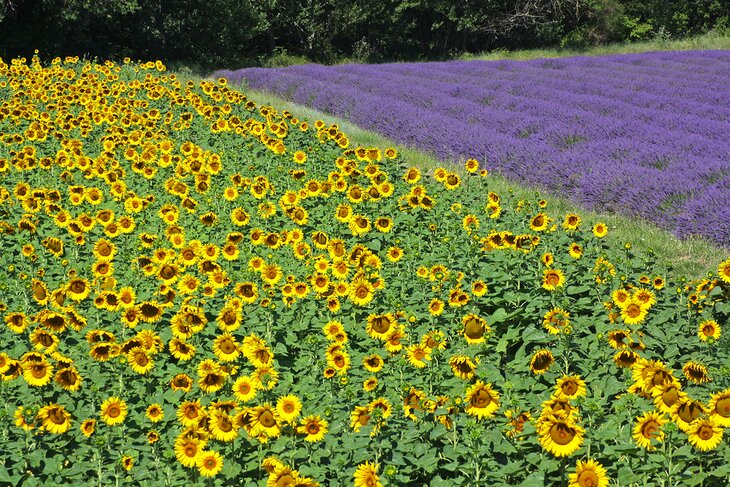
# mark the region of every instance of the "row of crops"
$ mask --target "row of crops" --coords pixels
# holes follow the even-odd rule
[[[429,151],[443,159],[479,158],[510,179],[550,189],[588,208],[608,210],[649,220],[679,236],[700,235],[726,247],[730,246],[729,133],[730,127],[730,54],[725,51],[688,51],[521,61],[463,61],[332,66],[306,65],[275,69],[252,68],[216,73],[236,83],[243,82],[252,89],[264,90],[346,119],[402,143]]]
[[[726,431],[730,424],[730,340],[724,327],[730,314],[730,258],[705,279],[690,282],[651,255],[608,244],[606,224],[586,225],[579,214],[558,214],[541,198],[519,199],[490,189],[490,165],[474,158],[427,173],[408,164],[394,148],[356,147],[337,126],[256,104],[221,80],[182,83],[160,63],[93,63],[65,57],[44,66],[36,58],[0,62],[0,416],[0,483],[16,485],[109,484],[178,485],[485,485],[719,485],[730,480],[730,453]]]

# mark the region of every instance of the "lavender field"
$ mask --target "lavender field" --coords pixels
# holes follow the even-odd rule
[[[403,144],[431,152],[442,159],[478,158],[491,170],[518,182],[538,185],[589,208],[645,218],[681,237],[700,235],[724,246],[730,246],[730,51],[688,51],[521,61],[458,61],[425,63],[335,66],[305,65],[274,69],[254,68],[214,73],[235,82],[245,82],[250,89],[263,90],[337,116]]]

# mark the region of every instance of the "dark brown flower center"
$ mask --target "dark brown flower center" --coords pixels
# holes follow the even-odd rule
[[[53,408],[55,409],[51,410],[48,416],[51,422],[55,424],[60,425],[64,424],[66,420],[66,418],[63,412],[60,408]]]
[[[268,410],[264,410],[259,416],[259,421],[263,426],[268,428],[272,427],[276,425],[276,421],[272,413]]]
[[[116,418],[120,416],[121,412],[121,410],[119,406],[115,404],[112,405],[107,408],[107,415],[111,418]]]
[[[650,420],[642,425],[641,429],[641,433],[644,438],[650,439],[659,435],[661,431],[660,426],[658,422],[654,420]]]
[[[579,474],[578,479],[578,485],[581,487],[597,487],[599,484],[599,480],[597,474],[592,470],[584,470]]]
[[[714,433],[713,428],[707,425],[703,425],[698,428],[697,432],[697,436],[703,440],[705,441],[709,440],[713,437]]]
[[[717,401],[715,407],[715,412],[720,416],[726,418],[730,417],[730,397],[724,397]]]
[[[551,286],[556,286],[558,285],[560,280],[560,276],[556,273],[552,272],[546,276],[546,283]]]
[[[479,408],[484,408],[488,406],[493,400],[489,392],[483,389],[478,390],[472,397],[470,402],[472,406]]]
[[[557,423],[551,427],[549,434],[552,441],[557,444],[562,446],[570,443],[575,437],[576,433],[574,429],[563,423]]]

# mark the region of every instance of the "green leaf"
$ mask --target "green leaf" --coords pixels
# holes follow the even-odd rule
[[[521,487],[531,487],[541,485],[545,485],[545,475],[543,471],[535,471],[526,477],[523,482],[518,485]]]

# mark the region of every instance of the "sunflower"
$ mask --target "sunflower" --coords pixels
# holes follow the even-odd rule
[[[102,403],[100,410],[101,410],[101,419],[110,426],[118,425],[124,422],[127,414],[127,406],[126,402],[115,396],[111,396]]]
[[[109,261],[96,261],[92,266],[92,272],[95,278],[99,279],[110,276],[114,273],[114,264]]]
[[[243,354],[251,363],[254,367],[259,368],[268,367],[272,365],[274,356],[273,354],[264,341],[257,337],[253,340],[254,335],[246,337],[243,342]]]
[[[147,434],[147,440],[150,445],[151,445],[159,441],[160,437],[159,433],[155,430],[150,430]]]
[[[334,368],[339,374],[345,374],[349,368],[351,362],[349,354],[344,350],[339,350],[332,353],[327,353],[327,362],[329,366]]]
[[[730,283],[730,258],[718,264],[718,277],[726,283]]]
[[[198,439],[191,438],[187,438],[183,436],[179,436],[175,441],[174,446],[174,452],[179,463],[186,467],[193,467],[197,465],[197,460],[200,456],[204,447],[204,443]]]
[[[353,234],[353,235],[358,236],[364,235],[370,231],[372,227],[370,220],[366,217],[362,215],[354,214],[348,221],[348,226]]]
[[[194,401],[183,401],[178,408],[176,416],[183,426],[188,427],[197,425],[201,419],[205,418],[205,412],[201,405],[199,400]]]
[[[321,441],[324,437],[328,429],[328,422],[317,415],[311,415],[301,419],[300,425],[297,429],[297,432],[305,435],[304,440],[308,442],[314,442]]]
[[[562,287],[565,281],[565,277],[562,270],[556,269],[545,269],[543,273],[542,288],[549,291],[553,291],[560,287]]]
[[[209,393],[216,392],[223,388],[225,383],[226,375],[223,371],[210,371],[205,373],[199,378],[198,383],[199,388],[204,392]]]
[[[0,352],[0,375],[4,374],[9,368],[12,360],[8,354],[4,352]]]
[[[102,362],[108,361],[112,358],[116,357],[119,353],[119,346],[115,344],[111,343],[101,342],[103,343],[97,343],[92,346],[90,350],[90,355],[96,360]]]
[[[575,259],[580,259],[583,254],[583,250],[581,246],[580,245],[576,243],[571,243],[568,248],[568,252],[571,257]]]
[[[363,358],[363,365],[366,370],[373,373],[377,373],[383,368],[384,364],[384,360],[380,356],[376,354],[372,354]]]
[[[387,251],[386,255],[387,259],[391,262],[396,262],[400,261],[404,254],[404,250],[400,247],[394,246],[395,247],[390,247]]]
[[[645,319],[648,313],[648,308],[643,306],[641,303],[632,298],[621,307],[621,317],[626,324],[631,325],[641,324]]]
[[[571,400],[586,395],[586,385],[579,375],[574,375],[572,376],[564,376],[557,381],[555,396],[559,398]]]
[[[43,407],[37,412],[37,418],[41,423],[42,427],[51,433],[56,434],[63,434],[71,428],[71,415],[67,412],[63,406],[56,404],[50,404]]]
[[[574,418],[577,412],[577,408],[571,405],[570,399],[558,396],[554,394],[551,398],[543,402],[541,406],[542,408],[542,416],[546,417],[551,415],[555,415],[566,418]]]
[[[223,458],[219,452],[210,450],[212,451],[201,451],[198,455],[195,463],[201,476],[206,477],[213,477],[219,473],[223,467]]]
[[[623,349],[628,347],[632,340],[631,337],[631,330],[613,330],[607,333],[607,339],[611,347],[615,349]]]
[[[251,436],[258,436],[262,434],[269,438],[273,438],[279,436],[281,433],[281,428],[276,419],[276,411],[270,404],[265,403],[251,409],[251,430],[250,432]]]
[[[467,389],[465,403],[467,404],[466,413],[470,415],[475,416],[480,419],[492,417],[499,408],[499,393],[492,389],[491,384],[485,384],[480,379],[474,384]]]
[[[412,345],[406,348],[407,354],[407,359],[409,363],[418,368],[422,368],[426,367],[428,361],[431,361],[430,349],[426,347],[419,345]]]
[[[26,361],[23,365],[23,376],[29,385],[35,387],[41,387],[47,385],[53,377],[53,366],[44,360],[36,362],[34,361]]]
[[[354,487],[382,487],[382,484],[377,474],[379,468],[379,464],[366,461],[362,464],[358,465],[354,474]]]
[[[606,224],[600,222],[598,223],[597,223],[593,226],[592,231],[593,235],[597,238],[603,238],[607,235],[608,231],[608,228]]]
[[[240,376],[234,383],[232,387],[233,393],[237,400],[243,402],[247,402],[253,399],[256,395],[258,387],[257,383],[246,376]]]
[[[164,313],[164,308],[156,301],[144,301],[146,302],[141,302],[137,305],[141,314],[140,317],[141,320],[148,323],[153,323],[160,320]]]
[[[48,303],[50,297],[50,293],[45,283],[37,279],[33,279],[31,283],[31,289],[33,293],[33,298],[38,304],[42,306]]]
[[[89,437],[95,432],[96,420],[94,419],[86,419],[81,423],[80,428],[84,436]]]
[[[218,411],[211,414],[208,418],[208,427],[214,439],[223,442],[233,442],[238,436],[238,431],[239,427],[228,414],[222,411]]]
[[[367,321],[366,330],[369,336],[376,339],[385,340],[392,332],[397,323],[395,316],[391,313],[386,313],[388,314],[378,315],[372,314],[368,316]]]
[[[515,438],[524,431],[524,427],[531,419],[531,415],[528,411],[512,410],[508,410],[505,412],[505,416],[509,421],[510,429],[504,432],[507,437],[511,439]]]
[[[548,349],[542,349],[535,352],[532,357],[530,363],[530,369],[532,373],[537,375],[546,373],[551,365],[554,363],[554,358],[552,354]]]
[[[51,353],[56,350],[60,340],[56,335],[42,328],[39,327],[34,329],[30,336],[30,340],[36,350],[43,351],[46,353]]]
[[[715,341],[719,339],[721,335],[722,329],[718,322],[714,320],[705,320],[700,322],[698,326],[698,335],[701,340],[706,342],[711,340]]]
[[[58,369],[55,375],[55,381],[64,389],[70,391],[77,391],[81,386],[82,378],[75,367],[71,366]]]
[[[570,313],[561,308],[554,308],[546,313],[543,320],[543,327],[551,334],[569,333],[571,330],[569,316],[570,318]]]
[[[344,327],[340,321],[330,321],[324,325],[323,330],[326,338],[331,341],[337,341],[336,337],[340,336],[340,335],[345,333]]]
[[[689,441],[696,449],[703,451],[707,451],[715,449],[722,441],[723,437],[723,427],[719,425],[711,418],[698,418],[691,423],[687,431]]]
[[[654,293],[646,289],[637,289],[633,295],[633,299],[640,304],[641,307],[649,308],[656,303],[656,299]]]
[[[120,462],[123,468],[127,471],[131,470],[134,464],[134,458],[128,455],[125,455],[121,457]]]
[[[213,344],[213,352],[218,359],[224,362],[231,362],[237,359],[240,354],[240,348],[234,336],[227,332],[225,332],[216,337]]]
[[[74,278],[65,286],[66,296],[74,301],[79,302],[87,298],[91,290],[89,283],[86,279],[80,278]]]
[[[437,298],[433,298],[430,302],[428,308],[429,313],[433,316],[438,316],[442,314],[445,307],[445,303],[441,300]]]
[[[14,333],[19,334],[24,332],[28,326],[29,322],[27,316],[22,311],[17,313],[10,313],[6,314],[4,320],[8,328]]]
[[[173,338],[168,344],[168,348],[172,356],[178,360],[183,361],[187,361],[192,359],[195,354],[196,350],[195,346],[184,341],[178,338]]]
[[[401,325],[392,331],[388,336],[386,340],[384,345],[387,351],[394,354],[399,352],[403,349],[402,339],[405,338],[405,329],[403,325]]]
[[[449,361],[452,371],[455,376],[465,380],[471,380],[475,376],[476,370],[476,364],[472,361],[470,357],[463,355],[453,355]]]
[[[150,421],[154,422],[158,422],[164,420],[164,412],[160,404],[152,403],[146,410],[146,416]]]
[[[602,465],[594,460],[590,459],[586,461],[579,460],[576,465],[575,472],[570,474],[568,479],[569,481],[568,487],[608,487],[609,481],[606,470]]]
[[[676,382],[671,370],[661,361],[653,360],[645,360],[641,359],[632,369],[632,376],[635,384],[651,397],[651,395],[655,389],[662,385]]]
[[[0,374],[0,378],[5,381],[13,380],[17,378],[21,375],[23,370],[21,361],[16,360],[12,359],[8,359],[5,365],[5,371]]]
[[[491,328],[487,324],[486,320],[474,314],[470,313],[462,317],[462,323],[463,327],[462,332],[465,339],[468,344],[478,344],[486,341],[486,336],[491,332]]]
[[[630,368],[638,361],[640,357],[635,351],[631,350],[621,350],[614,355],[613,359],[617,366],[621,368]]]
[[[711,396],[708,406],[708,415],[716,424],[724,428],[730,427],[730,389],[726,389],[716,393]]]
[[[363,389],[367,392],[371,392],[375,390],[378,386],[378,381],[376,377],[372,376],[368,378],[363,382]]]
[[[289,394],[278,398],[276,406],[276,410],[279,419],[289,423],[293,423],[300,413],[303,405],[297,396]]]
[[[633,432],[633,437],[637,445],[650,451],[656,448],[652,443],[652,439],[662,443],[664,439],[664,433],[661,428],[667,422],[663,414],[655,411],[650,411],[637,418]]]
[[[389,233],[393,228],[393,220],[388,217],[379,217],[374,220],[374,225],[377,230],[382,233]]]
[[[683,431],[688,432],[692,422],[701,417],[706,412],[705,408],[701,402],[687,398],[676,402],[672,410],[671,417],[673,422]]]
[[[652,393],[656,409],[667,414],[671,414],[673,409],[674,405],[680,401],[684,401],[687,397],[686,393],[681,390],[679,382],[670,382],[668,383],[662,384],[653,389]]]
[[[148,355],[146,351],[143,347],[134,347],[126,355],[128,362],[133,371],[142,375],[147,374],[154,366],[154,362]]]
[[[106,239],[99,239],[95,244],[93,250],[93,254],[98,261],[108,262],[112,260],[116,254],[117,250],[116,246],[110,241]]]
[[[572,419],[554,415],[550,415],[542,419],[539,430],[539,441],[543,448],[552,454],[557,457],[562,457],[569,456],[582,446],[585,432],[583,428],[576,424]]]
[[[688,361],[683,367],[683,372],[686,378],[694,383],[701,384],[712,380],[709,374],[707,368],[703,364],[693,361]]]
[[[176,392],[178,391],[189,392],[192,388],[193,382],[191,377],[186,374],[182,373],[176,375],[171,379],[170,383],[172,390]]]
[[[530,229],[533,231],[543,231],[547,230],[552,220],[552,219],[548,217],[545,213],[540,212],[531,219],[530,224]]]

